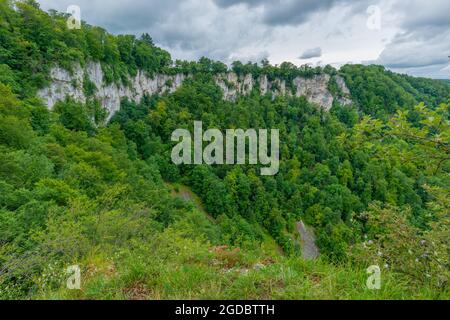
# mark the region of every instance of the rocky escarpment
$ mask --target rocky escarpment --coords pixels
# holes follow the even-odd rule
[[[250,93],[255,86],[259,87],[259,91],[263,95],[270,93],[274,96],[286,95],[289,96],[305,96],[309,102],[317,104],[326,110],[330,109],[335,99],[342,104],[346,105],[351,104],[350,92],[345,83],[344,79],[340,76],[335,76],[334,78],[342,96],[334,97],[328,89],[328,85],[332,77],[327,74],[316,75],[310,78],[296,77],[289,86],[284,79],[276,79],[273,81],[269,81],[267,75],[262,75],[256,81],[251,74],[239,77],[234,73],[220,74],[215,77],[216,82],[223,90],[225,99],[233,101],[240,95],[246,95]]]
[[[127,97],[131,100],[138,102],[146,94],[150,95],[159,94],[167,92],[174,92],[182,83],[186,76],[182,74],[171,76],[163,74],[158,74],[152,78],[139,71],[135,77],[129,79],[130,85],[106,84],[104,80],[104,75],[100,63],[90,63],[84,68],[76,64],[71,72],[67,70],[57,67],[52,68],[50,73],[51,83],[49,86],[38,91],[38,96],[41,97],[48,107],[52,108],[57,101],[64,100],[67,96],[85,104],[87,98],[83,88],[83,83],[88,79],[96,88],[94,95],[97,100],[99,100],[103,107],[109,111],[109,117],[119,110],[121,99]]]
[[[104,75],[100,63],[91,62],[84,68],[76,64],[71,72],[67,70],[57,67],[52,68],[50,73],[51,81],[49,86],[38,91],[38,96],[42,98],[48,107],[52,108],[57,101],[64,100],[67,96],[83,103],[87,100],[83,84],[88,79],[96,88],[94,96],[109,113],[110,118],[119,109],[121,99],[126,97],[133,101],[139,102],[144,95],[150,95],[174,92],[188,76],[183,74],[170,75],[160,74],[150,77],[143,72],[138,72],[135,77],[130,77],[128,85],[108,84],[104,82]],[[335,75],[335,80],[342,94],[342,97],[333,97],[328,87],[331,77],[327,74],[316,75],[310,78],[297,77],[288,86],[285,80],[277,79],[271,82],[265,74],[256,79],[250,74],[241,77],[232,72],[224,74],[215,75],[216,84],[223,90],[225,100],[234,101],[240,95],[247,95],[256,87],[262,95],[270,93],[274,96],[284,95],[305,96],[307,100],[320,106],[326,110],[330,109],[335,99],[344,104],[351,104],[350,94],[343,78]]]

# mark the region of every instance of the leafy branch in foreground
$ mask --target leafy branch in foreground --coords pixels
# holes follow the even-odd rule
[[[450,103],[444,104],[433,110],[428,108],[424,104],[420,104],[413,109],[420,119],[414,122],[409,121],[408,117],[410,112],[406,111],[400,110],[385,123],[378,119],[374,119],[368,116],[364,117],[359,124],[354,127],[354,133],[351,138],[347,132],[340,136],[340,140],[349,147],[355,148],[359,146],[364,149],[383,158],[387,158],[386,155],[391,159],[401,163],[408,162],[431,173],[436,174],[444,166],[446,161],[450,160],[450,124],[448,120]]]

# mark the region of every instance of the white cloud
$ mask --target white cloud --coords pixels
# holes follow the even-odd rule
[[[447,0],[435,0],[427,2],[415,0],[410,0],[407,5],[396,2],[392,8],[398,12],[399,26],[401,30],[388,44],[375,62],[386,66],[396,71],[407,73],[419,76],[427,76],[435,78],[450,78],[450,73],[445,68],[449,61],[450,49],[450,20],[447,15],[450,11],[450,2]]]
[[[280,0],[276,2],[267,0],[131,0],[127,1],[87,0],[39,0],[44,9],[54,8],[64,12],[70,4],[77,4],[81,7],[83,19],[92,24],[99,25],[114,33],[132,33],[137,35],[146,32],[152,36],[156,43],[170,51],[174,58],[195,59],[205,55],[228,63],[235,59],[255,61],[266,58],[276,65],[286,60],[297,64],[306,62],[298,57],[303,52],[317,63],[319,58],[322,64],[341,65],[348,62],[374,61],[394,69],[412,74],[445,77],[447,63],[445,59],[450,53],[450,20],[448,16],[450,1],[446,0],[421,1],[417,0],[375,0],[371,1],[329,0]],[[380,30],[368,30],[367,25],[368,14],[366,10],[369,5],[377,5],[382,12]],[[315,55],[307,51],[316,48]]]

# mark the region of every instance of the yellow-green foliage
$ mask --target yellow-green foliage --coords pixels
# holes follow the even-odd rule
[[[448,104],[438,104],[448,98],[449,86],[444,83],[396,75],[376,66],[347,66],[342,69],[359,109],[335,104],[330,112],[322,111],[302,98],[261,96],[255,92],[234,102],[225,101],[212,75],[228,71],[224,64],[203,58],[198,62],[178,62],[172,67],[169,54],[154,45],[150,36],[112,36],[102,29],[84,24],[81,30],[68,31],[63,14],[43,12],[35,1],[0,1],[0,299],[170,299],[409,299],[448,299],[449,242],[448,231],[450,177]],[[105,128],[99,125],[105,117],[99,101],[91,100],[84,105],[70,99],[59,102],[51,112],[35,96],[36,89],[45,84],[53,62],[69,70],[75,62],[83,65],[90,60],[100,61],[107,81],[125,81],[139,69],[148,72],[182,72],[192,74],[176,92],[161,96],[145,97],[139,102],[122,101],[121,108]],[[205,128],[271,128],[280,130],[280,172],[274,177],[260,177],[255,166],[176,166],[170,162],[171,134],[177,128],[191,128],[193,120],[202,120]],[[267,75],[271,79],[282,76],[289,84],[297,75],[310,76],[324,72],[335,75],[334,68],[299,68],[286,62],[275,68],[266,61],[262,67],[251,64],[233,63],[233,70],[239,74]],[[301,244],[295,226],[300,219],[314,227],[322,258],[314,262],[301,259]],[[74,265],[81,267],[81,290],[66,289],[67,267]],[[381,266],[381,290],[368,290],[366,269],[371,265]],[[85,82],[84,90],[91,95],[96,88]],[[413,107],[420,99],[427,103]]]

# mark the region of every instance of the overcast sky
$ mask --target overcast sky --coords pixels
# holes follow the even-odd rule
[[[45,11],[50,8],[66,12],[68,5],[78,5],[81,9],[81,18],[91,24],[102,26],[114,34],[129,33],[139,35],[145,32],[149,33],[157,44],[171,52],[173,58],[192,60],[204,56],[230,63],[235,60],[259,62],[263,58],[267,58],[273,64],[289,61],[297,65],[308,63],[315,65],[329,64],[338,67],[346,63],[377,63],[399,72],[436,78],[450,78],[450,0],[245,0],[38,0]]]

